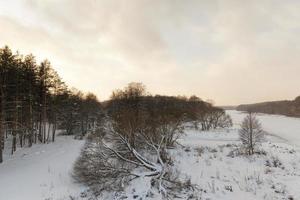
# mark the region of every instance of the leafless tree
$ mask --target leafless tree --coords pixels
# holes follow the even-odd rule
[[[254,153],[255,147],[261,142],[264,136],[262,127],[259,121],[253,113],[249,112],[247,116],[244,119],[240,127],[239,133],[240,139],[245,147],[249,155],[255,154]]]
[[[166,146],[164,141],[164,137],[161,137],[161,141],[153,140],[141,132],[137,133],[135,137],[138,141],[143,143],[143,147],[139,146],[133,147],[128,139],[122,134],[114,130],[110,122],[105,122],[105,125],[99,127],[96,135],[90,135],[80,157],[75,164],[74,172],[74,176],[79,182],[83,182],[91,188],[96,195],[100,195],[103,191],[120,191],[134,179],[148,177],[151,181],[151,187],[160,193],[163,197],[170,198],[176,193],[184,191],[189,191],[196,188],[188,181],[179,181],[178,176],[172,173],[174,170],[168,161],[168,156],[166,152]]]
[[[216,127],[224,128],[228,128],[232,126],[233,125],[231,117],[227,114],[223,113],[218,119],[216,123]]]
[[[198,117],[202,127],[202,130],[207,130],[219,128],[227,128],[232,126],[232,120],[230,116],[226,114],[224,110],[219,108],[214,107],[210,107]]]

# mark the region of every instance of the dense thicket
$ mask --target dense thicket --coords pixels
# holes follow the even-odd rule
[[[200,128],[202,130],[208,130],[214,128],[222,128],[230,126],[232,123],[230,118],[222,108],[215,107],[211,103],[203,101],[202,99],[194,95],[190,97],[180,96],[165,96],[157,95],[153,96],[147,93],[143,84],[139,83],[131,83],[122,90],[117,90],[113,92],[110,101],[105,103],[105,107],[112,118],[118,121],[123,117],[127,119],[129,115],[135,118],[134,123],[140,125],[144,123],[148,124],[159,123],[164,120],[171,120],[175,121],[180,119],[185,122],[189,122],[194,124],[196,128]],[[142,120],[146,115],[149,121]]]
[[[95,123],[96,119],[101,113],[101,106],[94,94],[83,95],[80,91],[73,91],[69,90],[57,73],[52,67],[49,61],[45,60],[38,65],[33,55],[22,56],[18,53],[14,53],[6,46],[0,50],[0,162],[2,162],[2,153],[6,139],[12,140],[11,153],[16,151],[17,146],[23,147],[25,145],[32,146],[33,143],[47,143],[55,140],[56,129],[65,129],[67,134],[73,134],[77,132],[83,134],[88,130],[92,128]]]
[[[224,110],[217,108],[195,96],[188,98],[184,97],[164,96],[153,96],[147,93],[143,84],[139,83],[131,83],[122,90],[117,90],[112,94],[111,99],[104,104],[104,108],[106,116],[103,120],[101,125],[94,134],[90,135],[85,147],[75,165],[74,170],[75,179],[89,186],[97,196],[104,191],[118,191],[123,189],[124,185],[128,185],[130,181],[140,177],[148,177],[151,181],[151,188],[153,189],[168,199],[172,199],[179,194],[184,198],[191,195],[194,188],[188,180],[184,180],[180,178],[180,173],[175,170],[172,164],[172,158],[168,153],[168,149],[175,146],[178,139],[183,132],[185,125],[192,124],[197,128],[200,124],[202,130],[207,130],[213,128],[231,126],[231,120],[229,116],[225,114]]]
[[[232,124],[231,118],[227,115],[223,109],[215,107],[209,103],[202,100],[196,96],[191,96],[190,98],[182,97],[156,95],[156,96],[149,95],[145,90],[145,86],[140,83],[132,83],[122,90],[116,90],[113,94],[110,101],[106,102],[106,109],[108,114],[114,122],[115,129],[123,132],[130,140],[132,145],[135,146],[134,133],[142,131],[148,133],[154,138],[159,140],[160,136],[169,136],[165,138],[168,145],[173,145],[182,129],[184,123],[190,122],[198,129],[200,125],[201,130],[230,127]]]
[[[277,114],[295,117],[300,117],[300,95],[293,100],[289,101],[290,100],[279,101],[267,102],[252,104],[239,105],[237,108],[237,110],[242,111],[247,111],[263,113],[270,114]]]

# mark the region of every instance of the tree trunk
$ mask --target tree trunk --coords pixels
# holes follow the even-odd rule
[[[55,140],[55,138],[57,123],[57,117],[55,113],[53,113],[54,117],[53,115],[53,122],[52,137],[52,142],[56,141]]]
[[[16,150],[16,137],[18,129],[18,91],[15,99],[15,109],[14,124],[14,129],[12,133],[13,137],[12,144],[12,149],[11,154],[13,154]]]
[[[46,114],[47,116],[46,111],[46,92],[44,93],[43,104],[43,127],[44,125],[43,130],[44,133],[43,134],[43,143],[46,143]]]
[[[38,135],[38,139],[41,143],[42,141],[42,115],[41,111],[39,115],[39,119],[38,130],[39,128]]]
[[[29,132],[28,139],[28,146],[30,147],[32,146],[33,134],[33,115],[32,100],[31,88],[30,87],[29,98],[29,119],[30,117],[29,122],[29,129],[28,134]]]
[[[250,153],[248,154],[252,155],[253,153],[253,129],[252,124],[253,126],[252,122],[253,124],[252,119],[252,115],[250,112],[250,122],[249,126],[250,130],[250,147],[249,151]]]
[[[52,131],[52,142],[56,141],[55,140],[56,128],[56,115],[55,117]]]
[[[3,161],[3,153],[2,146],[1,144],[0,151],[0,163],[4,162]],[[1,128],[1,127],[0,126],[0,128]],[[1,140],[1,142],[2,142],[2,141]]]
[[[14,133],[13,136],[12,145],[11,154],[13,154],[16,150],[16,135],[15,134],[17,133]]]
[[[22,148],[23,146],[23,133],[21,134],[19,134],[20,147]]]
[[[47,136],[47,141],[46,139],[47,143],[49,143],[50,137],[51,124],[49,121],[48,125]],[[53,128],[53,125],[52,126]]]
[[[81,123],[80,121],[81,125],[81,135],[84,136],[84,121],[81,117]]]
[[[34,143],[36,144],[37,143],[38,133],[39,127],[38,126],[38,122],[36,122],[35,125],[35,130],[36,130],[34,134],[35,134],[34,137]]]
[[[44,121],[43,124],[43,143],[46,143],[46,121]]]
[[[1,108],[0,113],[0,163],[4,162],[3,161],[3,157],[4,141],[4,128],[3,124],[4,120],[3,116],[4,110],[4,95],[2,86],[1,85],[0,92],[0,96],[1,100],[0,98],[1,103],[0,106],[1,104],[0,110]]]
[[[86,133],[87,133],[89,129],[88,125],[89,123],[89,119],[88,121],[89,117],[87,115],[85,122],[85,127]]]

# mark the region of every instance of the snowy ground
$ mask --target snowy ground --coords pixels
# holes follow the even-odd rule
[[[61,200],[70,199],[70,195],[78,196],[80,192],[80,186],[74,183],[70,174],[72,171],[72,166],[79,153],[84,141],[75,140],[71,137],[65,136],[57,136],[55,143],[43,144],[34,145],[32,148],[27,148],[19,149],[13,156],[5,154],[4,163],[0,164],[0,200]]]
[[[220,199],[225,200],[242,199],[246,200],[261,199],[300,199],[300,119],[273,115],[258,115],[263,127],[268,133],[266,140],[260,148],[265,154],[248,157],[239,155],[238,126],[245,114],[237,111],[227,111],[233,117],[234,127],[226,130],[218,130],[207,132],[202,132],[194,130],[186,130],[186,134],[178,141],[184,146],[171,151],[175,165],[184,175],[190,177],[192,182],[198,185],[200,190],[199,196],[203,199]],[[74,196],[76,200],[89,200],[84,197],[79,197],[84,188],[73,181],[70,175],[72,169],[72,165],[79,153],[84,141],[75,140],[70,137],[59,136],[54,144],[38,145],[18,151],[12,156],[5,156],[5,161],[0,166],[0,200],[56,200],[73,199],[69,196]],[[126,189],[127,199],[146,199],[144,180],[140,180]]]
[[[237,130],[233,129],[227,132],[221,131],[198,133],[194,131],[188,131],[187,136],[180,142],[186,147],[173,152],[178,167],[180,171],[191,177],[193,183],[198,184],[201,190],[200,195],[204,199],[218,199],[223,200],[242,199],[246,200],[261,199],[266,199],[270,200],[277,199],[300,199],[300,192],[299,188],[300,180],[300,149],[292,145],[286,144],[286,142],[278,142],[278,138],[269,136],[260,149],[267,155],[256,155],[249,157],[238,154],[239,142],[237,139]]]
[[[200,190],[198,195],[199,199],[222,200],[232,200],[236,199],[253,200],[265,199],[267,200],[282,199],[289,200],[300,199],[300,191],[299,187],[300,181],[300,119],[281,116],[259,114],[258,117],[261,122],[263,127],[268,133],[260,148],[262,155],[247,156],[239,154],[240,144],[238,137],[238,131],[239,125],[246,114],[238,111],[227,111],[233,118],[234,125],[231,129],[202,132],[191,129],[184,132],[186,133],[179,141],[184,147],[171,150],[174,160],[174,164],[183,175],[191,178],[192,183],[197,184]],[[145,197],[141,187],[141,182],[137,181],[127,192],[128,199],[133,199],[132,196]]]
[[[240,143],[238,140],[238,131],[239,125],[246,114],[238,111],[226,111],[231,115],[234,124],[233,128],[226,130],[219,130],[200,133],[194,130],[186,131],[186,136],[181,139],[181,143],[186,147],[181,150],[173,152],[180,170],[192,178],[192,182],[198,184],[202,190],[201,198],[219,199],[300,199],[300,191],[299,187],[300,181],[300,119],[274,115],[268,115],[260,114],[257,116],[263,127],[268,133],[266,140],[260,148],[267,155],[257,155],[250,157],[241,156],[237,154]]]

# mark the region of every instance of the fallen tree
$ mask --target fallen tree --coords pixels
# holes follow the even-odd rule
[[[189,196],[197,190],[197,188],[191,184],[189,179],[182,179],[177,171],[173,168],[170,156],[167,154],[165,137],[161,137],[159,142],[157,142],[141,132],[136,134],[136,140],[143,144],[136,148],[131,145],[129,140],[125,136],[114,130],[112,125],[109,121],[104,124],[97,131],[97,133],[88,137],[86,145],[82,152],[80,157],[75,164],[74,171],[74,177],[80,182],[84,183],[91,188],[95,195],[100,195],[104,192],[121,191],[132,181],[138,178],[143,178],[148,177],[152,187],[148,189],[156,192],[166,199],[172,199],[177,196]]]

